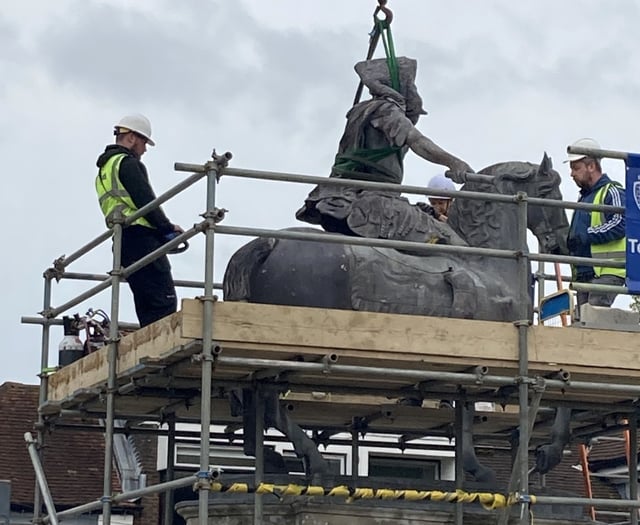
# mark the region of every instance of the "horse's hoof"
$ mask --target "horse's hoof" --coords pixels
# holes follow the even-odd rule
[[[334,476],[326,471],[324,472],[317,472],[312,475],[309,481],[311,485],[316,486],[326,487],[330,487],[334,486],[335,482]]]
[[[263,452],[264,456],[264,472],[271,474],[285,474],[289,472],[287,468],[284,459],[281,454],[269,448],[264,448]]]

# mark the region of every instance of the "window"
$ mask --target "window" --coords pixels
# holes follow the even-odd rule
[[[372,454],[370,452],[368,470],[370,476],[400,479],[405,479],[418,480],[427,482],[440,479],[440,460],[394,455]]]

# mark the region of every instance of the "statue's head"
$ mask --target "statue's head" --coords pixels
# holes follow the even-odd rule
[[[397,57],[400,87],[398,92],[392,86],[391,77],[386,59],[376,59],[359,62],[355,66],[355,71],[374,98],[389,98],[404,106],[407,117],[416,123],[420,115],[426,114],[422,106],[422,100],[417,90],[415,83],[417,68],[417,60],[405,57]]]

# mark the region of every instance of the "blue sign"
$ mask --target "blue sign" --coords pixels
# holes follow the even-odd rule
[[[626,271],[627,285],[630,294],[636,295],[640,295],[640,154],[633,154],[629,153],[626,163],[626,199],[625,208],[626,226],[626,237],[627,241],[626,254]]]

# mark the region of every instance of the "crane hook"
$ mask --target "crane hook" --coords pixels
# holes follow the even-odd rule
[[[378,5],[375,10],[373,16],[375,20],[380,20],[385,21],[387,25],[391,23],[393,18],[393,14],[391,10],[386,6],[388,0],[378,0]],[[385,15],[385,19],[378,19],[378,15],[381,11]]]

